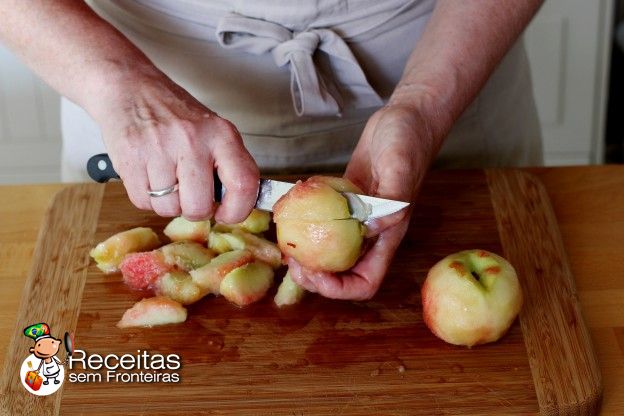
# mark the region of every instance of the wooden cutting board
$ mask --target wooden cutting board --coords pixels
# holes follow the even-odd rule
[[[537,178],[516,170],[433,172],[427,178],[414,209],[411,226],[377,296],[369,302],[332,301],[309,294],[300,305],[281,310],[272,305],[272,295],[242,310],[219,298],[208,297],[189,308],[189,318],[184,324],[146,329],[120,330],[114,326],[125,310],[145,295],[125,288],[120,275],[103,275],[87,257],[90,248],[114,233],[136,226],[150,226],[161,232],[167,220],[131,207],[120,184],[78,185],[59,192],[44,219],[0,384],[0,408],[4,414],[83,414],[156,414],[319,415],[342,414],[409,415],[456,414],[595,414],[599,410],[602,389],[600,373],[576,295],[575,287],[548,196]],[[448,345],[433,336],[423,324],[419,289],[430,266],[453,251],[481,248],[505,255],[517,269],[526,300],[519,319],[499,342],[470,349]],[[47,321],[54,335],[75,331],[76,347],[92,354],[133,354],[138,350],[161,354],[177,353],[182,359],[180,383],[71,383],[67,379],[59,392],[47,397],[32,396],[21,386],[18,369],[32,343],[20,333],[28,324]]]

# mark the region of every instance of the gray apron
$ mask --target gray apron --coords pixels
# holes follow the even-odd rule
[[[263,171],[337,170],[345,166],[369,116],[385,103],[400,78],[408,57],[423,31],[435,4],[435,0],[320,0],[316,1],[274,0],[245,0],[237,1],[201,0],[168,1],[162,0],[89,0],[95,11],[118,28],[170,77],[208,107],[234,123],[242,134],[245,144]],[[541,139],[532,94],[526,55],[520,41],[507,55],[479,96],[460,118],[449,135],[436,162],[439,167],[463,167],[541,164]],[[90,155],[105,151],[98,127],[84,110],[64,98],[62,103],[63,151],[63,180],[79,181],[85,178],[84,166]]]

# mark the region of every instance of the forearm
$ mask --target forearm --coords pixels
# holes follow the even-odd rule
[[[516,2],[501,2],[494,0],[472,0],[468,1],[446,0],[438,0],[429,24],[408,60],[402,77],[390,100],[390,105],[396,104],[415,107],[427,119],[432,136],[438,146],[450,129],[455,121],[476,96],[490,75],[507,51],[512,46],[541,5],[542,0],[528,0]]]
[[[98,112],[98,104],[106,99],[107,94],[112,94],[111,86],[118,85],[123,79],[140,76],[148,77],[158,73],[147,57],[116,29],[98,16],[82,1],[72,0],[3,0],[0,4],[0,39],[53,88],[85,108],[92,114]]]

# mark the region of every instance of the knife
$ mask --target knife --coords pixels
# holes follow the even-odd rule
[[[346,192],[341,193],[347,200],[352,218],[357,219],[362,222],[392,214],[410,205],[410,203]],[[271,211],[275,203],[295,185],[292,183],[261,178],[258,196],[255,207],[260,210]],[[97,182],[103,183],[113,179],[121,179],[115,171],[108,155],[103,153],[91,157],[87,163],[87,171],[90,177]],[[215,201],[219,202],[226,191],[215,171],[214,180]]]

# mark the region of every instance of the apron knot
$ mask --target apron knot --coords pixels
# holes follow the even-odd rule
[[[343,93],[353,100],[355,108],[363,108],[383,105],[382,100],[367,81],[363,71],[347,45],[335,32],[329,29],[311,29],[301,32],[295,32],[275,23],[234,14],[221,17],[217,26],[217,37],[221,46],[230,49],[238,49],[258,55],[270,52],[276,65],[280,67],[288,66],[291,74],[291,92],[294,108],[297,115],[319,116],[340,115],[344,104]],[[324,52],[329,58],[329,71],[322,71],[329,74],[334,79],[324,79],[314,58],[316,51]]]
[[[282,66],[288,63],[293,53],[301,53],[311,57],[314,53],[319,45],[321,39],[317,31],[309,31],[307,32],[301,32],[293,34],[292,38],[275,46],[271,51],[275,61],[278,66]]]

